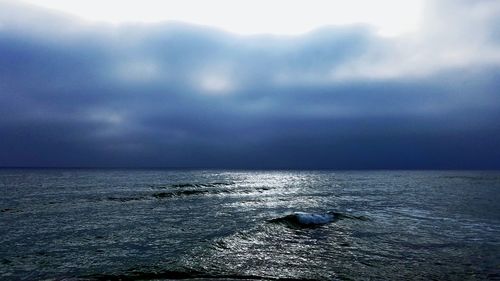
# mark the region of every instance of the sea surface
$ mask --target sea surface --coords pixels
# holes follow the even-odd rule
[[[212,171],[156,170],[110,170],[2,169],[0,175],[0,280],[288,280],[500,280],[500,172],[484,171]]]

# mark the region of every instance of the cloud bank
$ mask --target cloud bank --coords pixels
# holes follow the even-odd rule
[[[395,37],[380,37],[367,25],[327,26],[299,36],[276,36],[266,35],[240,36],[207,27],[178,23],[108,25],[87,23],[52,11],[12,2],[0,2],[0,166],[248,168],[367,169],[500,168],[500,4],[496,1],[429,1],[425,7],[425,16],[419,31]]]

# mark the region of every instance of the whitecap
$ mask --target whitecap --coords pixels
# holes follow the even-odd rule
[[[323,214],[308,213],[302,212],[295,212],[294,215],[299,223],[301,224],[308,225],[317,225],[326,224],[332,222],[335,218],[333,214],[327,214],[329,213]]]

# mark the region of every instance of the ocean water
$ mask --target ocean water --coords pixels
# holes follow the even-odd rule
[[[146,170],[22,170],[6,169],[0,171],[0,280],[183,280],[187,279],[202,280],[500,280],[500,172],[474,171],[365,171],[353,172],[315,171],[204,171]]]

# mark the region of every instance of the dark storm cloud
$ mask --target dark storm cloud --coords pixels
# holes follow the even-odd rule
[[[418,37],[379,38],[366,26],[326,27],[298,37],[260,36],[239,36],[207,28],[177,23],[119,26],[91,25],[45,11],[6,2],[0,15],[0,166],[138,166],[235,168],[500,168],[500,126],[497,121],[500,116],[500,70],[497,25],[491,24],[496,13],[477,11],[465,24],[474,23],[479,29],[474,35],[456,27],[437,42],[430,27],[426,27]],[[432,7],[437,14],[444,7],[460,14],[467,3],[442,2],[440,7]],[[456,21],[432,18],[440,28]],[[477,39],[474,44],[463,39],[467,35]],[[484,1],[491,11],[492,2]]]

